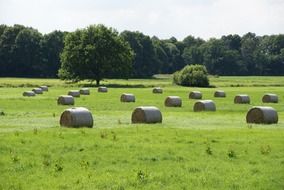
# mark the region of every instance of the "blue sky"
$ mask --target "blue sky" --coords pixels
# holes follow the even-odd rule
[[[248,32],[253,32],[259,35],[284,33],[284,0],[0,0],[0,24],[5,24],[12,25],[16,23],[37,28],[40,32],[47,33],[57,29],[67,31],[72,31],[78,28],[82,28],[92,24],[104,24],[115,28],[119,31],[128,30],[136,31],[137,30],[151,36],[155,35],[161,38],[167,38],[174,36],[181,40],[188,35],[191,35],[207,39],[211,37],[218,37],[232,33],[242,35]]]

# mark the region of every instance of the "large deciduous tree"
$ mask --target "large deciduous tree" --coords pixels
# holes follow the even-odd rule
[[[92,25],[84,29],[80,29],[66,35],[64,42],[64,48],[61,57],[62,64],[59,73],[59,78],[66,80],[78,81],[87,79],[92,81],[96,80],[97,86],[104,77],[116,77],[127,78],[131,71],[132,65],[133,53],[128,43],[123,40],[114,29],[105,27],[104,25]]]

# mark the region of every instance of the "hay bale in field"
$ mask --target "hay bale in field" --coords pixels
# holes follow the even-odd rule
[[[182,99],[178,96],[168,96],[165,100],[164,104],[165,104],[166,107],[181,107],[182,105]]]
[[[250,97],[248,95],[244,94],[238,94],[240,95],[236,95],[234,99],[234,103],[237,104],[250,104]]]
[[[141,106],[141,107],[134,108],[136,109],[132,112],[132,123],[162,123],[162,115],[160,111],[157,107],[151,106]]]
[[[163,89],[159,87],[154,87],[156,88],[153,88],[152,92],[156,94],[162,94],[163,93]]]
[[[43,90],[40,88],[33,88],[32,91],[36,94],[43,94]]]
[[[278,115],[277,111],[273,108],[271,107],[257,106],[252,108],[247,112],[246,119],[247,123],[264,124],[269,124],[278,123]]]
[[[36,96],[35,92],[33,91],[25,91],[24,93],[23,91],[23,96],[31,97]]]
[[[40,86],[39,88],[43,89],[41,90],[44,91],[48,91],[48,87],[46,86]]]
[[[223,98],[221,97],[226,97],[226,93],[225,92],[221,90],[217,90],[216,92],[215,90],[214,97],[218,97]]]
[[[199,100],[201,101],[197,101],[194,105],[194,109],[193,107],[194,112],[207,111],[216,111],[216,107],[214,102],[211,100]]]
[[[66,127],[72,127],[76,128],[81,127],[93,127],[93,118],[91,112],[87,109],[83,107],[77,107],[73,108],[67,109],[61,114],[60,121],[60,125]]]
[[[101,87],[98,88],[98,92],[108,93],[106,92],[108,92],[108,88],[106,87],[101,86]]]
[[[189,93],[189,99],[202,99],[202,93],[199,91],[193,91]]]
[[[62,95],[58,97],[57,102],[58,105],[74,105],[74,97],[69,95]]]
[[[133,94],[123,93],[120,98],[120,101],[123,102],[135,102],[135,96]]]
[[[275,94],[265,94],[262,99],[262,102],[265,103],[278,103],[278,96]]]
[[[83,95],[90,95],[90,89],[88,88],[81,88],[80,90],[80,94]]]
[[[78,90],[70,90],[68,93],[68,95],[75,97],[80,97],[80,91]]]

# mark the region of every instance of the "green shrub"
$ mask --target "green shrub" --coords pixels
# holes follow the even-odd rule
[[[173,73],[173,83],[178,84],[180,84],[180,79],[179,81],[180,77],[179,78],[180,74],[179,71],[175,71],[177,72]]]
[[[202,65],[187,65],[181,70],[174,73],[173,78],[173,82],[178,85],[186,86],[201,87],[208,87],[209,85],[208,73],[206,67]]]

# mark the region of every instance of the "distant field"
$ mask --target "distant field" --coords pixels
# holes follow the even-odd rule
[[[95,119],[95,125],[93,129],[68,129],[59,127],[59,115],[69,106],[57,106],[56,101],[58,95],[66,94],[69,89],[76,89],[80,86],[88,86],[89,82],[82,82],[78,84],[68,84],[56,79],[34,79],[4,78],[0,79],[0,111],[5,112],[0,117],[0,189],[178,189],[284,189],[284,77],[227,77],[211,78],[211,84],[218,88],[190,88],[172,85],[171,79],[166,75],[158,79],[106,80],[101,83],[109,87],[109,93],[105,94],[97,93],[96,87],[91,87],[91,95],[75,99],[75,106],[83,106],[89,108]],[[245,121],[247,110],[255,105],[266,105],[274,107],[279,113],[279,123],[274,125],[248,125]],[[151,105],[159,107],[163,115],[163,123],[150,125],[134,125],[130,123],[131,114],[134,108],[142,105]],[[217,108],[217,112],[197,113],[191,111],[195,101],[188,99],[188,93],[192,90],[200,90],[203,94],[204,99],[211,99],[215,101]],[[33,98],[22,97],[22,92],[36,86],[45,84],[51,86],[48,92]],[[176,95],[181,97],[183,101],[183,108],[168,108],[164,106],[164,99],[169,95]],[[268,92],[278,94],[280,100],[279,104],[262,104],[261,99],[263,94]],[[244,93],[250,95],[252,101],[250,105],[237,105],[233,104],[234,95]],[[122,103],[118,100],[123,92],[134,93],[137,101],[133,103]],[[221,89],[227,91],[227,97],[223,99],[213,98],[213,92],[217,89]],[[164,86],[164,94],[152,94],[151,90],[152,86]]]
[[[249,87],[253,86],[255,87],[260,86],[258,87],[280,86],[278,87],[284,86],[284,76],[272,77],[267,76],[265,77],[256,76],[236,77],[227,77],[229,76],[218,77],[210,76],[210,85],[217,87]],[[35,87],[39,85],[47,85],[55,87],[70,87],[75,86],[73,87],[84,86],[95,86],[95,83],[90,83],[89,81],[85,81],[77,83],[67,83],[58,79],[41,79],[19,78],[0,78],[0,87]],[[153,79],[131,79],[127,80],[121,79],[106,79],[101,82],[101,84],[111,87],[115,87],[137,88],[160,86],[164,87],[168,86],[172,86],[172,75],[155,75]]]

